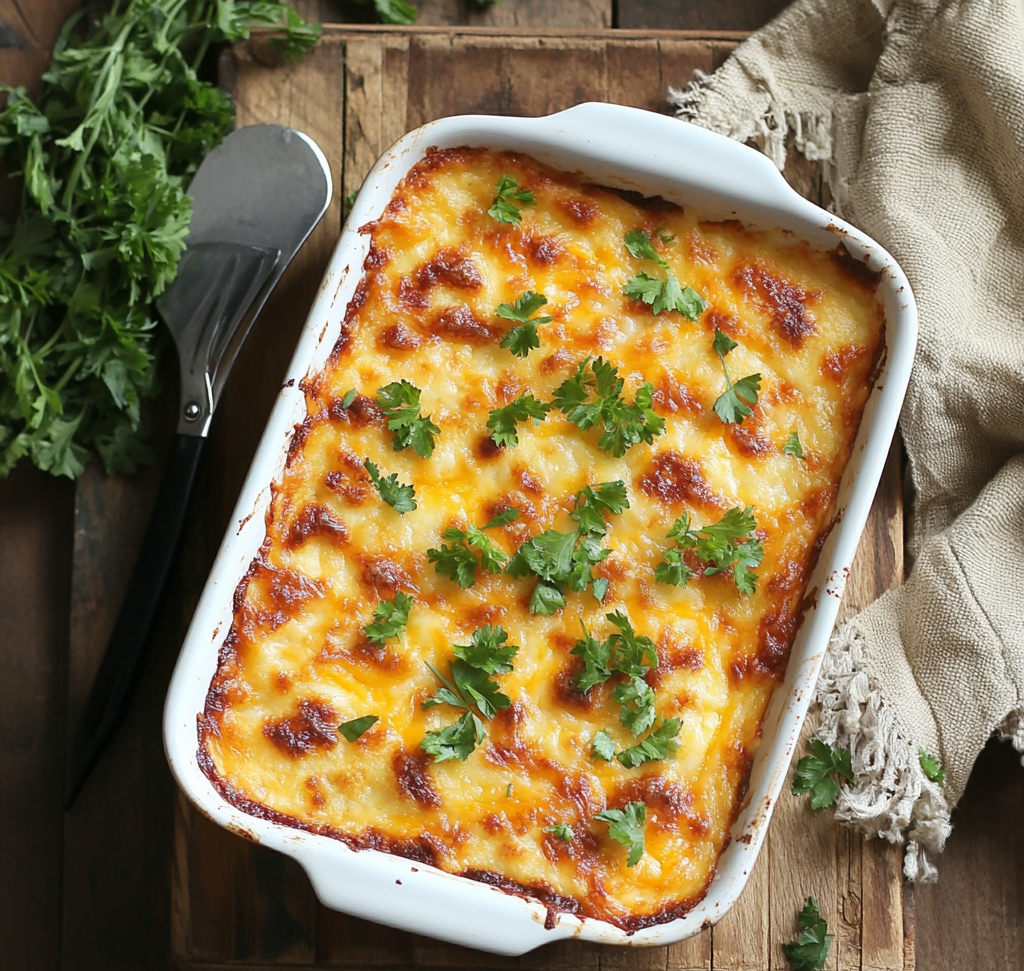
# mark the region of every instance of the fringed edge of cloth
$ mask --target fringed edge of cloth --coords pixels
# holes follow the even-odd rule
[[[935,881],[938,873],[930,857],[942,852],[950,830],[950,809],[941,786],[924,775],[917,749],[899,731],[892,711],[886,704],[863,666],[863,635],[849,622],[836,629],[825,657],[817,688],[817,698],[821,707],[818,734],[828,744],[850,750],[855,781],[842,786],[834,816],[868,836],[878,836],[896,844],[907,841],[903,871],[908,880],[926,883]]]
[[[831,113],[796,112],[780,105],[768,91],[751,92],[751,97],[746,99],[747,109],[737,111],[739,102],[735,99],[723,100],[721,110],[716,107],[719,74],[733,67],[737,70],[743,69],[735,62],[722,68],[718,74],[710,76],[698,69],[684,88],[668,88],[668,100],[679,118],[725,135],[741,142],[755,139],[763,152],[782,171],[785,167],[788,136],[792,133],[795,148],[811,161],[831,161],[833,153]]]

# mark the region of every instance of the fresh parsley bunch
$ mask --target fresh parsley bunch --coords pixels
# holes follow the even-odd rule
[[[0,155],[9,172],[22,178],[21,213],[13,225],[0,224],[0,476],[5,476],[23,456],[51,474],[76,477],[94,452],[108,471],[129,472],[152,456],[140,433],[140,401],[156,392],[157,319],[153,303],[175,277],[192,213],[185,188],[204,157],[232,127],[235,115],[226,94],[196,74],[211,45],[244,39],[255,24],[280,26],[276,45],[290,58],[312,48],[320,35],[320,25],[306,23],[287,4],[233,0],[127,0],[99,15],[83,10],[64,24],[38,98],[33,102],[22,88],[8,89],[7,105],[0,113]]]

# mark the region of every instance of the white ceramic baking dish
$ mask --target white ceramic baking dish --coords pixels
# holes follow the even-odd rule
[[[665,116],[617,105],[586,104],[543,118],[465,116],[442,119],[409,133],[381,157],[366,179],[342,233],[291,362],[286,383],[277,400],[187,636],[169,689],[164,722],[166,753],[179,784],[201,810],[222,826],[292,856],[305,868],[322,903],[337,910],[440,939],[508,955],[521,954],[547,942],[573,937],[613,944],[662,945],[682,940],[719,919],[738,897],[753,866],[794,751],[851,564],[894,433],[914,355],[917,327],[915,305],[907,280],[895,261],[865,234],[795,194],[766,157],[731,140]],[[341,317],[359,279],[370,239],[356,228],[381,215],[398,182],[429,148],[464,145],[525,152],[558,169],[581,172],[594,182],[697,207],[710,218],[737,218],[748,225],[783,228],[823,249],[841,244],[882,274],[878,293],[886,314],[886,350],[839,493],[837,519],[807,586],[814,594],[795,640],[784,684],[777,689],[763,724],[763,744],[753,765],[748,793],[705,899],[684,917],[629,934],[607,922],[563,914],[547,929],[545,907],[468,879],[377,851],[353,851],[341,842],[247,815],[224,800],[197,766],[197,724],[216,665],[218,647],[232,621],[232,594],[264,538],[271,483],[281,474],[295,424],[306,415],[300,379],[323,366],[339,333]]]

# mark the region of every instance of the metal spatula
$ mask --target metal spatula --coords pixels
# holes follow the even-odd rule
[[[195,205],[188,239],[176,279],[159,301],[159,309],[174,337],[180,360],[181,392],[178,429],[136,564],[119,614],[71,745],[65,804],[69,807],[120,721],[129,700],[159,601],[178,543],[210,421],[237,353],[260,309],[298,249],[327,209],[332,195],[330,171],[321,150],[307,136],[284,126],[262,125],[238,129],[205,159],[188,189]]]

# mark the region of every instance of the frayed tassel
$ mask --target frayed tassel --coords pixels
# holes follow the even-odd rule
[[[928,779],[921,767],[917,749],[899,733],[893,716],[864,669],[862,636],[850,623],[836,630],[824,661],[816,695],[821,706],[818,734],[828,744],[849,749],[856,781],[842,786],[835,816],[868,836],[877,836],[898,844],[907,840],[903,871],[908,880],[925,883],[934,881],[938,873],[929,856],[940,853],[951,830],[950,809],[940,786]]]
[[[750,98],[746,105],[733,99],[725,100],[719,107],[715,85],[717,75],[709,76],[697,69],[690,83],[683,88],[669,88],[668,99],[679,119],[699,125],[742,142],[753,140],[781,171],[785,168],[787,138],[792,131],[795,148],[811,161],[832,159],[832,114],[791,111],[772,99],[764,106],[764,98]]]

